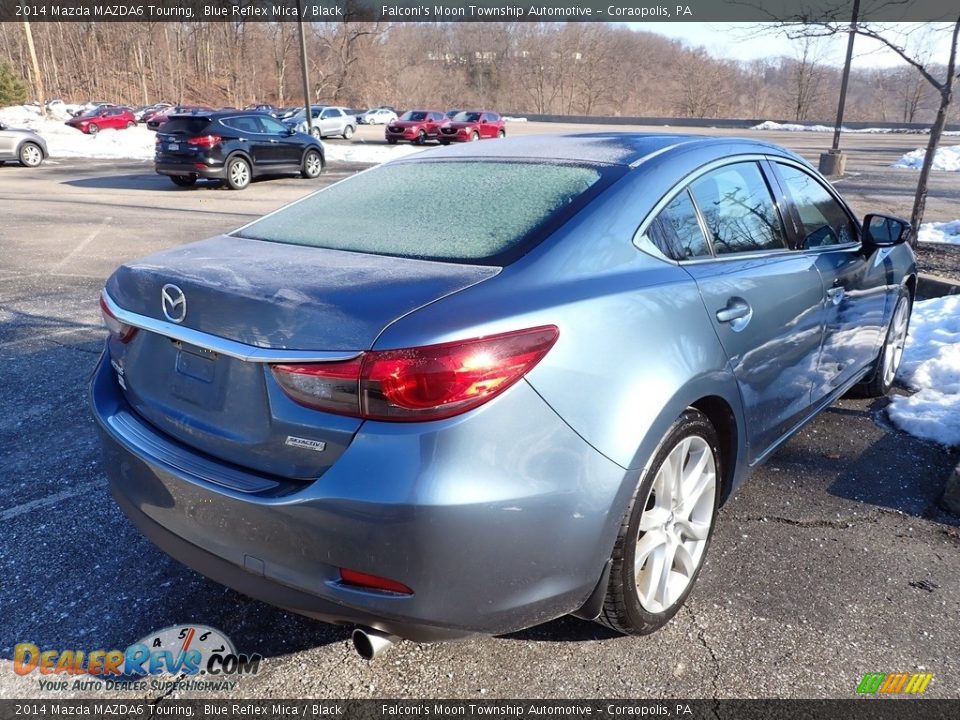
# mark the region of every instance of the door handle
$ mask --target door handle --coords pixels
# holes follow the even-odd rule
[[[748,318],[752,315],[752,310],[749,304],[742,300],[735,298],[731,298],[727,303],[726,307],[716,312],[717,320],[722,323],[732,323],[737,320]]]
[[[271,138],[269,141],[271,144],[275,144],[279,143],[279,141]]]
[[[838,305],[842,300],[845,294],[845,288],[842,286],[836,286],[826,290],[826,296],[834,305]]]

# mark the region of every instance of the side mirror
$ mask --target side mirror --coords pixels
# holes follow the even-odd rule
[[[878,214],[869,214],[864,217],[863,228],[863,237],[866,244],[875,247],[889,247],[906,242],[912,227],[908,221],[900,217]]]

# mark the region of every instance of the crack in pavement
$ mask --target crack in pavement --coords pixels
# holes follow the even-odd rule
[[[720,676],[721,674],[719,657],[707,640],[705,629],[692,605],[688,604],[685,607],[697,632],[697,640],[707,651],[712,661],[714,668],[713,677],[711,681],[711,690],[712,709],[714,717],[720,719],[719,709]]]
[[[807,528],[829,528],[846,529],[862,525],[877,523],[882,515],[892,515],[904,518],[907,514],[901,511],[882,508],[877,508],[873,514],[862,517],[830,520],[822,519],[797,519],[774,515],[760,515],[730,516],[730,520],[743,523],[749,522],[782,524],[794,527]]]

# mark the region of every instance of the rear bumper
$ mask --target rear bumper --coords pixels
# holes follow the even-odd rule
[[[225,179],[225,169],[223,165],[206,165],[201,168],[192,163],[159,162],[155,162],[155,169],[158,174],[169,176],[194,176],[207,179]]]
[[[591,595],[612,549],[621,510],[611,511],[625,471],[585,444],[523,381],[484,407],[453,420],[419,424],[366,423],[338,461],[314,483],[281,482],[270,491],[243,492],[218,484],[208,469],[217,463],[162,435],[130,412],[108,361],[101,359],[91,383],[91,403],[100,431],[107,473],[114,498],[136,526],[164,552],[212,579],[258,599],[331,623],[364,625],[424,643],[477,633],[498,634],[528,627],[577,610]],[[413,595],[396,595],[347,587],[338,580],[341,566],[397,580],[413,588]],[[225,473],[237,470],[221,463]]]

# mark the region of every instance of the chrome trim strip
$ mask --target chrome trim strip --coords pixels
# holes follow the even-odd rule
[[[247,362],[272,363],[329,362],[350,360],[359,356],[362,351],[319,351],[266,348],[251,345],[213,335],[164,321],[144,316],[125,310],[117,305],[104,289],[101,294],[106,306],[117,319],[126,324],[176,340]]]

